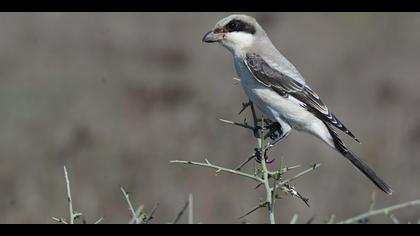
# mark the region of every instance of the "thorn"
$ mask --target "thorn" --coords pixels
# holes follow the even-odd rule
[[[94,224],[99,224],[103,221],[103,217],[101,217],[101,218],[97,220]]]
[[[266,207],[268,204],[268,202],[264,202],[262,203],[261,203],[247,212],[243,215],[237,218],[240,219],[238,220],[242,219],[247,216],[261,208]]]
[[[263,185],[263,183],[259,183],[254,189],[258,189],[259,187]]]
[[[307,224],[312,224],[313,220],[314,222],[315,216],[312,216],[311,219],[310,217],[306,223]]]
[[[252,104],[249,102],[246,103],[242,103],[242,107],[238,114],[239,115],[248,107]]]
[[[256,157],[254,153],[253,155],[248,158],[248,159],[243,162],[236,168],[234,169],[238,171],[239,171],[248,163],[253,159]]]

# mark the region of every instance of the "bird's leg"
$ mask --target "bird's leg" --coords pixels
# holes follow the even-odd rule
[[[262,151],[258,148],[255,148],[255,152],[254,156],[257,163],[261,164],[262,159],[261,155]],[[267,149],[264,153],[264,158],[266,163],[269,164],[270,164],[274,162],[274,158],[273,160],[268,160],[268,154],[267,156],[268,151]]]
[[[253,131],[258,133],[261,129],[261,133],[257,136],[260,136],[262,138],[263,142],[268,137],[272,137],[277,136],[276,132],[282,133],[281,132],[281,125],[276,122],[274,122],[267,118],[262,117],[261,119],[257,119],[256,125],[256,130]],[[270,143],[268,146],[255,148],[255,152],[254,154],[255,158],[258,163],[261,163],[263,157],[265,161],[268,165],[269,164],[275,161],[273,160],[268,160],[268,151],[270,147]],[[258,126],[257,125],[259,121],[262,125]],[[268,130],[267,134],[265,134],[266,129],[267,130]]]
[[[256,162],[261,163],[262,157],[262,150],[260,148],[256,148],[254,149],[255,153],[254,154]],[[266,153],[265,156],[264,158],[266,158]]]

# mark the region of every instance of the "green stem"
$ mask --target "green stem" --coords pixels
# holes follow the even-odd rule
[[[376,210],[372,210],[368,212],[352,218],[340,222],[337,224],[350,224],[355,223],[364,219],[374,216],[383,214],[386,215],[391,214],[389,213],[407,207],[420,205],[420,199],[417,200],[411,201],[399,204],[389,207],[381,209]]]
[[[67,192],[67,197],[69,208],[69,220],[70,224],[74,224],[75,214],[73,208],[71,193],[70,184],[66,167],[64,165],[64,171],[66,184]]]
[[[212,164],[207,160],[206,159],[206,163],[194,162],[190,161],[172,160],[174,161],[170,161],[170,163],[178,163],[188,165],[192,165],[204,167],[217,170],[215,171],[218,172],[223,172],[231,174],[245,177],[256,181],[261,183],[265,182],[262,179],[257,176],[249,174],[243,172],[230,169],[222,167]]]

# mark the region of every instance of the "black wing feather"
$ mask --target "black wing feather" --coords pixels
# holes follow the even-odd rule
[[[254,76],[255,79],[266,86],[269,87],[284,97],[291,96],[302,102],[302,106],[312,113],[317,117],[323,121],[331,124],[350,136],[358,142],[360,142],[337,118],[335,115],[330,112],[317,94],[304,84],[302,84],[296,80],[291,78],[287,75],[273,68],[260,56],[254,53],[248,53],[245,60],[246,64]]]

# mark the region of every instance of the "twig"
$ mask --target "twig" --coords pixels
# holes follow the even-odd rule
[[[248,159],[243,162],[237,167],[235,169],[236,171],[240,171],[244,166],[256,157],[254,153],[253,155],[248,158]]]
[[[51,217],[52,219],[53,220],[57,222],[58,223],[65,224],[69,224],[62,218]]]
[[[64,167],[64,172],[66,184],[67,193],[67,197],[69,209],[69,222],[70,224],[74,224],[74,220],[82,214],[79,213],[75,213],[73,209],[72,197],[71,196],[70,182],[68,176],[67,170],[65,166]]]
[[[306,224],[312,224],[315,219],[315,216],[310,217],[307,221]]]
[[[93,223],[95,224],[99,224],[103,221],[103,217],[102,217],[95,222]]]
[[[159,205],[159,203],[156,203],[154,207],[152,209],[149,215],[144,221],[143,223],[145,224],[149,224],[152,219],[153,219],[155,212],[156,212]]]
[[[293,218],[291,219],[290,224],[296,224],[298,220],[298,214],[294,214]]]
[[[263,156],[261,159],[261,163],[263,170],[263,176],[264,184],[266,192],[267,206],[269,213],[270,224],[275,224],[275,219],[273,201],[273,191],[271,187],[270,187],[268,171],[266,164],[266,161],[263,154]]]
[[[126,200],[129,207],[130,213],[131,211],[132,218],[136,224],[139,224],[140,222],[139,218],[138,220],[138,215],[134,209],[130,200],[128,192],[126,192],[126,190],[122,187],[120,188]]]
[[[178,163],[188,165],[192,165],[204,167],[217,170],[216,171],[216,173],[223,172],[231,174],[236,175],[242,176],[262,183],[265,181],[257,176],[249,174],[243,172],[230,169],[226,168],[211,164],[206,158],[206,163],[194,162],[190,161],[186,161],[176,160],[170,161],[170,163]]]
[[[194,224],[193,209],[193,196],[190,192],[189,196],[188,205],[189,212],[188,217],[188,223],[190,224]]]
[[[339,222],[339,224],[349,224],[356,223],[364,219],[366,219],[373,216],[380,215],[382,214],[387,215],[394,211],[407,207],[420,205],[420,199],[416,200],[403,203],[388,207],[376,210],[373,210],[355,217]]]
[[[252,102],[250,101],[249,100],[252,115],[254,124],[254,130],[253,130],[255,138],[259,139],[258,135],[259,137],[258,130],[258,118],[256,114],[255,108]]]
[[[74,224],[77,219],[82,216],[82,213],[81,213],[74,211],[73,207],[73,203],[70,185],[70,182],[66,166],[63,167],[64,170],[64,174],[66,185],[67,200],[68,204],[69,217],[68,221],[67,221],[62,218],[55,217],[51,217],[53,221],[63,224]],[[93,224],[96,224],[100,223],[103,219],[104,218],[100,218]],[[82,222],[84,224],[86,224],[86,220],[84,218]]]
[[[319,164],[315,164],[310,168],[298,174],[293,177],[283,181],[279,183],[276,187],[279,187],[289,183],[295,180],[312,171],[320,167],[322,165],[318,163]]]
[[[252,104],[249,100],[247,103],[242,103],[242,108],[238,114],[240,115],[244,110]]]
[[[281,186],[281,188],[284,192],[288,193],[294,197],[296,197],[303,201],[308,208],[310,207],[309,203],[309,199],[302,196],[300,193],[295,190],[293,186],[292,187],[288,184],[283,185],[285,186]]]
[[[293,170],[301,167],[301,165],[294,165],[296,166],[287,167],[287,166],[281,169],[281,174],[283,174],[291,170]]]
[[[376,191],[373,191],[372,193],[370,202],[369,207],[369,211],[375,210],[374,209],[376,202]]]
[[[258,125],[258,118],[256,113],[255,108],[252,102],[252,101],[249,100],[249,104],[250,104],[249,106],[251,110],[251,112],[253,119],[254,123],[254,127],[257,127]]]
[[[144,207],[144,205],[140,205],[135,212],[135,215],[138,217],[131,217],[130,222],[129,220],[129,224],[134,224],[136,221],[136,219],[140,221],[139,219],[141,218],[140,215],[141,217]]]
[[[258,210],[259,209],[263,208],[267,206],[267,202],[263,202],[261,203],[250,210],[246,212],[246,213],[239,217],[238,216],[238,220],[242,219],[254,212]]]
[[[325,220],[325,223],[328,224],[334,224],[334,223],[336,216],[335,214],[331,214],[330,217]]]
[[[265,145],[264,147],[263,140],[265,128],[261,129],[261,133],[257,132],[256,139],[257,137],[257,145],[259,149],[260,151],[261,149],[261,163],[263,179],[266,192],[266,201],[269,214],[270,225],[271,224],[275,224],[274,206],[273,193],[276,186],[274,184],[274,189],[270,187],[269,176],[269,171],[267,167],[266,160],[266,152],[267,150]],[[256,118],[254,107],[251,102],[251,108],[254,118],[254,123],[255,123],[254,127],[257,127]],[[263,116],[261,120],[264,120]]]
[[[242,123],[240,123],[232,121],[219,118],[218,119],[219,121],[223,123],[234,125],[244,128],[252,130],[254,130],[254,127],[247,124],[246,121]]]
[[[400,224],[399,220],[391,213],[388,215],[390,219],[391,219],[394,224]]]
[[[181,210],[177,215],[173,222],[171,223],[173,224],[177,224],[185,212],[189,205],[189,201],[187,201]]]

